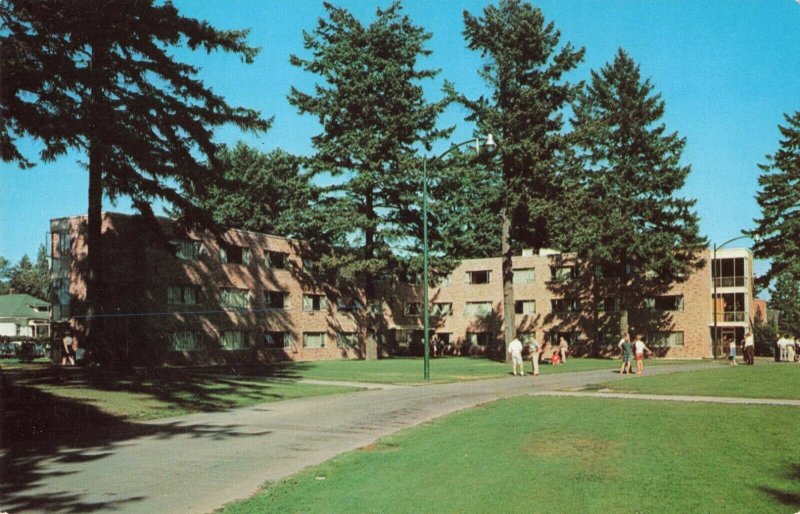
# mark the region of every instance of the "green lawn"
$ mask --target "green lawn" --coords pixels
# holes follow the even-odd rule
[[[350,381],[376,383],[413,384],[423,383],[423,358],[395,358],[373,361],[360,361],[346,360],[288,363],[284,369],[304,378],[339,381]],[[511,365],[485,358],[454,357],[430,359],[430,383],[442,383],[503,377],[511,374]],[[540,365],[541,374],[562,373],[603,369],[619,369],[620,360],[580,358],[572,358],[563,366]],[[646,366],[659,365],[695,363],[700,364],[704,361],[681,361],[648,359]],[[531,373],[531,364],[529,360],[525,364],[525,371]]]
[[[800,509],[800,461],[797,450],[798,408],[788,407],[650,402],[632,400],[522,397],[466,410],[383,439],[374,445],[335,458],[267,488],[256,497],[225,507],[223,513],[312,512],[442,512],[631,512],[794,512]]]
[[[648,377],[632,377],[628,380],[611,382],[595,386],[591,388],[607,388],[617,391],[648,394],[661,394],[740,397],[790,399],[800,399],[800,365],[786,363],[784,364],[764,364],[752,366],[726,366],[705,370]]]

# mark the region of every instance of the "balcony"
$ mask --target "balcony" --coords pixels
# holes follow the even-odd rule
[[[717,312],[717,322],[744,322],[748,319],[746,311],[728,311],[724,312]]]
[[[727,277],[724,276],[720,277],[714,277],[714,284],[717,288],[734,287],[745,287],[747,284],[747,277],[741,276],[737,276]]]

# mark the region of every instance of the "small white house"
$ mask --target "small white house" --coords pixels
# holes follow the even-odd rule
[[[10,294],[8,295],[0,295],[0,336],[27,336],[31,337],[42,336],[50,336],[50,304],[27,294]]]

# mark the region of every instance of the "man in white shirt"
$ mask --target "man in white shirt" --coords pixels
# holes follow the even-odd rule
[[[744,356],[744,360],[746,365],[754,365],[754,337],[751,332],[747,332],[745,336],[743,348]]]
[[[515,376],[518,375],[517,370],[519,367],[519,375],[524,376],[524,372],[522,356],[522,351],[523,347],[521,342],[517,336],[510,342],[507,350],[511,357],[512,365],[512,371]]]

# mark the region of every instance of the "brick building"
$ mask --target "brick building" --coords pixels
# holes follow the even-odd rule
[[[98,313],[104,336],[138,362],[213,362],[362,358],[367,324],[378,327],[380,354],[415,353],[422,345],[422,297],[420,284],[386,279],[377,283],[376,292],[381,300],[368,306],[361,288],[339,277],[318,275],[302,241],[232,229],[218,235],[181,229],[168,219],[147,220],[142,217],[108,213],[103,218],[102,311]],[[574,353],[595,355],[610,352],[619,338],[619,326],[624,315],[632,331],[646,334],[652,347],[658,347],[660,355],[679,358],[710,358],[713,325],[712,268],[717,281],[717,334],[741,337],[752,318],[752,256],[744,249],[719,250],[715,269],[708,251],[703,256],[706,265],[670,289],[624,301],[612,295],[620,270],[599,270],[577,262],[569,255],[552,252],[514,257],[515,322],[523,339],[533,334],[544,343],[567,337]],[[503,301],[500,258],[465,260],[446,278],[430,290],[431,333],[440,351],[452,354],[484,353],[502,346]],[[52,296],[54,321],[68,321],[80,329],[83,323],[85,292],[85,216],[51,220]]]

